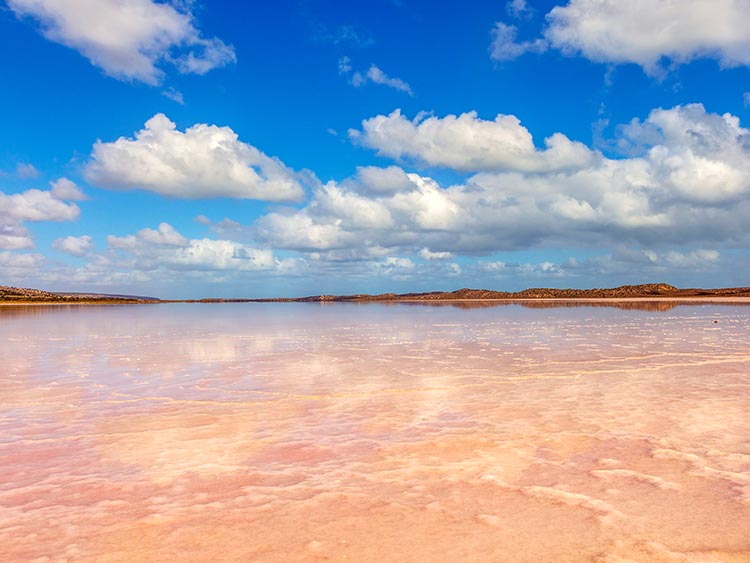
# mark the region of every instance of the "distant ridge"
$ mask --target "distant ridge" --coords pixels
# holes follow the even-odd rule
[[[157,298],[127,295],[84,293],[63,293],[51,292],[35,289],[0,285],[0,302],[27,303],[145,303],[160,302]]]
[[[692,288],[682,289],[663,283],[626,285],[613,288],[577,289],[531,288],[516,292],[511,292],[465,288],[448,292],[407,293],[403,294],[389,293],[373,295],[367,294],[337,295],[319,295],[296,298],[232,299],[202,299],[189,302],[384,302],[407,301],[515,300],[524,299],[617,299],[650,298],[750,297],[750,287],[711,289]]]

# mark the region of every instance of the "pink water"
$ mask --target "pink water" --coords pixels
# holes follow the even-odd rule
[[[750,561],[750,306],[698,305],[631,310],[602,307],[531,309],[515,305],[472,309],[402,305],[206,304],[90,307],[0,307],[0,561],[415,561]]]

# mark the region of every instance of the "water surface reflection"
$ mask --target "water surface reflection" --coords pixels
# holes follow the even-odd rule
[[[750,353],[750,308],[708,304],[664,310],[593,307],[547,309],[510,304],[488,308],[367,304],[239,304],[151,305],[60,308],[25,307],[22,315],[0,313],[0,558],[4,561],[56,560],[87,561],[281,561],[339,559],[362,561],[550,560],[561,561],[735,561],[750,558]]]

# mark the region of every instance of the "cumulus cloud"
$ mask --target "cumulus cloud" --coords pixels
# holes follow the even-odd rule
[[[532,136],[516,116],[499,114],[493,121],[482,120],[474,111],[457,115],[448,115],[443,118],[421,114],[412,120],[407,119],[398,109],[388,115],[379,115],[362,121],[362,131],[350,130],[349,134],[353,141],[376,150],[377,154],[398,159],[409,158],[426,165],[452,168],[461,171],[497,170],[545,171],[581,167],[601,157],[581,143],[572,141],[559,132],[545,139],[545,149],[541,150],[535,147]]]
[[[69,236],[57,239],[52,244],[52,249],[77,257],[83,257],[93,246],[92,237],[87,235],[82,236]]]
[[[415,185],[407,173],[401,168],[397,166],[391,166],[383,168],[374,166],[363,166],[357,168],[356,182],[351,184],[356,184],[362,189],[378,193],[392,193],[401,191],[414,189]]]
[[[55,181],[50,182],[52,196],[59,200],[78,201],[82,201],[88,199],[82,190],[72,181],[63,177]]]
[[[255,236],[270,246],[333,257],[366,258],[400,254],[430,256],[446,253],[478,255],[550,245],[598,247],[626,242],[645,247],[707,243],[739,244],[748,240],[747,224],[750,220],[750,131],[741,127],[737,116],[708,113],[700,104],[653,110],[645,120],[635,120],[620,128],[622,146],[633,146],[632,157],[609,159],[563,137],[576,158],[561,158],[551,145],[544,152],[534,148],[528,133],[513,116],[503,116],[492,122],[479,121],[474,114],[415,123],[403,119],[399,112],[365,121],[364,142],[391,156],[409,155],[427,163],[475,173],[457,185],[442,186],[429,177],[408,173],[397,167],[360,169],[355,177],[339,183],[331,182],[316,189],[310,202],[302,209],[271,212],[253,225]]]
[[[166,222],[125,236],[109,236],[105,252],[85,251],[87,265],[71,273],[71,280],[94,280],[179,280],[183,276],[200,276],[201,280],[249,279],[255,276],[298,275],[319,280],[369,280],[374,276],[412,285],[427,278],[453,284],[457,275],[473,280],[503,280],[530,285],[564,277],[640,281],[651,274],[659,280],[676,271],[687,281],[694,274],[728,267],[721,254],[725,248],[746,248],[750,240],[750,133],[734,115],[709,113],[700,103],[656,110],[613,129],[618,133],[612,144],[620,149],[621,157],[611,158],[558,134],[551,136],[576,149],[562,152],[552,141],[544,149],[536,148],[530,134],[514,116],[500,116],[492,121],[481,120],[473,113],[441,118],[421,116],[410,122],[397,113],[379,117],[385,125],[368,129],[366,120],[359,140],[374,131],[372,148],[387,147],[389,156],[452,169],[459,174],[412,173],[397,165],[359,167],[351,178],[314,185],[309,200],[297,207],[276,208],[248,226],[229,219],[214,222],[202,215],[195,220],[210,227],[213,238],[190,239]],[[23,222],[76,215],[77,208],[47,192],[30,191],[1,199],[0,243],[8,250],[30,248]],[[595,249],[608,254],[592,258],[556,262],[514,263],[504,252],[550,247]],[[176,157],[167,158],[145,143],[171,165]],[[46,205],[28,205],[36,197]],[[448,176],[454,183],[438,182]],[[462,255],[461,266],[452,260]]]
[[[646,249],[619,249],[614,254],[607,257],[611,262],[650,267],[659,270],[672,270],[676,269],[687,270],[695,270],[711,268],[720,260],[720,253],[712,249],[700,249],[684,252],[674,251],[658,252]]]
[[[231,241],[207,239],[191,240],[187,246],[167,256],[167,264],[173,267],[189,269],[243,270],[272,270],[278,265],[271,250],[252,248]]]
[[[80,211],[76,205],[62,202],[49,191],[44,191],[36,189],[31,189],[24,192],[10,195],[0,192],[0,222],[11,223],[27,221],[63,221],[74,220],[79,217]]]
[[[408,258],[398,257],[388,257],[383,260],[371,262],[376,271],[376,275],[390,277],[397,280],[410,278],[412,273],[416,267],[413,261]]]
[[[666,275],[676,272],[683,276],[701,272],[710,272],[721,265],[722,256],[717,250],[701,248],[683,251],[656,251],[648,249],[618,246],[613,252],[596,256],[580,261],[571,258],[555,266],[559,271],[569,275],[582,276],[588,278],[596,276],[607,276],[620,281],[630,278],[642,281],[646,275],[654,279],[663,279]]]
[[[292,201],[301,199],[304,192],[297,175],[276,158],[268,156],[253,146],[242,142],[231,128],[199,123],[182,131],[161,112],[148,120],[144,128],[136,133],[134,138],[122,137],[113,142],[97,141],[93,148],[91,159],[85,170],[86,179],[97,186],[118,190],[143,189],[165,196],[186,199],[224,197],[258,199],[273,201]]]
[[[11,250],[31,249],[35,246],[28,230],[24,226],[19,223],[2,224],[3,220],[0,215],[0,249]],[[5,221],[9,221],[6,217]]]
[[[647,249],[618,246],[613,252],[595,256],[582,260],[578,260],[572,257],[557,263],[546,261],[534,263],[508,263],[501,261],[478,261],[470,267],[476,275],[486,275],[492,278],[512,279],[525,278],[529,279],[572,278],[576,277],[587,280],[594,278],[615,280],[609,283],[626,283],[626,279],[641,283],[646,279],[662,279],[670,274],[678,273],[682,275],[715,270],[721,261],[721,256],[718,251],[710,249],[696,249],[684,251],[655,251]]]
[[[311,252],[358,249],[356,256],[360,259],[383,255],[389,250],[414,250],[414,245],[427,246],[439,253],[446,244],[456,245],[465,211],[455,189],[442,189],[434,180],[414,174],[408,174],[410,189],[388,192],[365,192],[355,191],[357,184],[341,185],[332,182],[316,190],[312,201],[304,209],[293,212],[273,212],[256,221],[256,235],[272,247]],[[350,259],[356,255],[346,254]]]
[[[118,79],[136,80],[153,85],[160,83],[164,75],[163,64],[172,64],[182,73],[204,74],[213,69],[236,61],[234,49],[217,38],[204,38],[198,29],[193,15],[187,8],[191,2],[163,3],[145,0],[8,0],[8,5],[17,16],[32,18],[38,22],[42,33],[47,39],[75,49],[107,74]]]
[[[621,129],[621,146],[645,144],[651,145],[644,156],[659,185],[667,189],[676,197],[699,202],[730,202],[747,197],[750,186],[750,160],[748,154],[750,143],[747,129],[743,129],[738,118],[729,114],[720,115],[707,113],[701,104],[692,104],[667,110],[661,109],[654,110],[644,122],[635,120]]]
[[[24,225],[25,222],[52,221],[66,221],[75,220],[79,217],[80,209],[74,204],[62,201],[50,191],[32,189],[24,192],[10,195],[0,192],[0,249],[13,250],[34,248],[33,240],[28,230]]]
[[[0,253],[0,268],[2,268],[4,274],[12,277],[18,274],[25,274],[31,271],[36,270],[43,266],[45,262],[45,258],[41,254],[18,253],[4,251]]]
[[[100,258],[100,266],[103,261],[111,269],[131,269],[143,271],[167,270],[178,271],[262,271],[271,272],[292,270],[294,259],[283,260],[276,258],[271,250],[259,248],[232,241],[203,238],[199,239],[188,239],[178,232],[169,223],[161,223],[157,229],[145,228],[133,234],[120,237],[112,235],[107,237],[108,254]]]
[[[18,280],[17,285],[36,286],[66,286],[74,289],[87,288],[121,292],[125,291],[151,294],[159,287],[173,297],[182,293],[186,298],[185,288],[203,284],[213,288],[209,293],[215,296],[223,290],[214,291],[218,284],[231,284],[240,288],[239,295],[252,295],[249,284],[265,293],[269,278],[298,276],[305,271],[305,261],[299,258],[277,257],[272,250],[229,240],[206,238],[188,239],[166,222],[154,228],[144,228],[133,234],[107,236],[105,249],[97,252],[90,237],[67,237],[56,240],[53,246],[58,251],[86,258],[83,264],[74,266],[56,263],[53,268],[45,268],[45,259],[40,255],[9,252],[0,252],[0,269],[9,280]]]
[[[162,222],[157,229],[144,228],[137,234],[145,241],[157,245],[184,247],[188,244],[188,240],[178,232],[168,223]]]
[[[514,26],[508,25],[501,22],[497,22],[491,32],[492,40],[490,46],[490,57],[496,61],[506,61],[515,59],[526,53],[541,53],[547,50],[548,46],[548,42],[543,39],[537,39],[533,41],[516,42],[516,38],[519,30]]]
[[[667,58],[674,64],[685,63],[697,58],[709,57],[718,59],[723,67],[750,66],[750,3],[746,0],[693,0],[686,2],[679,0],[632,0],[628,2],[617,0],[570,0],[566,5],[553,8],[547,16],[548,26],[543,36],[551,45],[569,54],[579,53],[594,61],[610,63],[633,63],[641,65],[648,74],[660,74],[662,59]]]

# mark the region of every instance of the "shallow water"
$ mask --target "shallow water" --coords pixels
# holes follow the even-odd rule
[[[0,307],[0,555],[2,561],[598,561],[750,561],[750,306],[698,305],[632,310],[603,307],[529,309],[518,305],[477,308],[368,304],[172,304],[168,305],[57,307]]]

